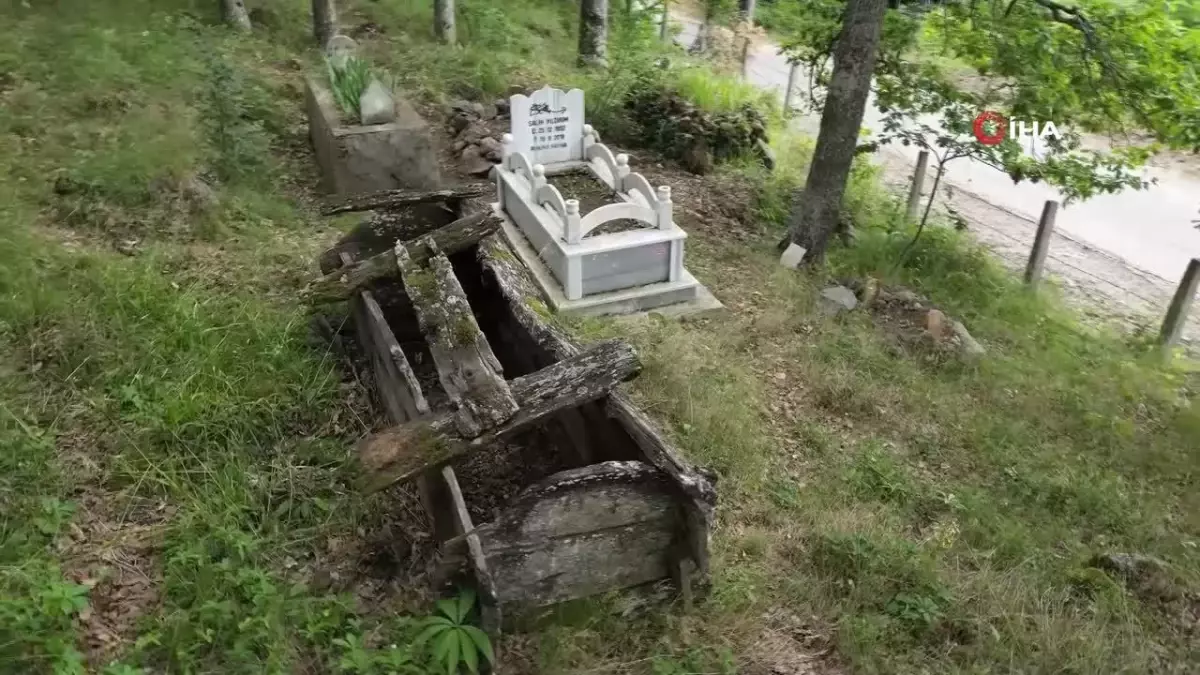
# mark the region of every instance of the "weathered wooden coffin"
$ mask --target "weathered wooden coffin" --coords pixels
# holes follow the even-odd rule
[[[365,487],[378,490],[399,480],[416,480],[442,552],[439,568],[447,575],[461,569],[472,576],[483,600],[487,627],[497,631],[502,614],[672,578],[689,602],[693,583],[706,581],[715,492],[712,475],[689,466],[628,398],[610,387],[636,371],[636,353],[617,341],[583,348],[546,320],[546,304],[526,270],[500,234],[485,221],[491,206],[463,197],[439,211],[426,209],[419,226],[393,212],[375,215],[320,258],[324,277],[309,297],[348,297],[360,346],[370,357],[377,400],[395,426],[364,441]],[[558,449],[559,467],[528,467],[533,474],[547,473],[508,500],[488,522],[473,522],[471,486],[458,480],[476,453],[489,453],[497,443],[531,432]],[[440,279],[445,295],[429,298],[429,276]],[[438,376],[421,376],[413,365],[433,362]],[[452,317],[454,306],[464,310],[464,297],[471,316]],[[436,242],[449,243],[456,252],[444,256]],[[388,245],[390,231],[401,239],[393,250]],[[455,325],[452,339],[437,326]],[[399,462],[392,461],[397,446],[405,453]]]

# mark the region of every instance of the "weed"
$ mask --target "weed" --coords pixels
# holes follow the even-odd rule
[[[223,180],[234,181],[255,175],[265,166],[269,145],[269,139],[261,123],[248,115],[248,110],[245,79],[222,55],[215,55],[209,59],[209,85],[205,121],[213,151],[212,161],[218,175]]]
[[[429,643],[429,651],[434,662],[449,675],[456,675],[464,664],[471,673],[479,673],[480,657],[488,664],[494,664],[495,658],[491,643],[486,633],[467,622],[476,604],[476,595],[472,589],[462,589],[455,598],[439,600],[437,604],[438,613],[422,621],[423,630],[414,642],[418,647]]]
[[[350,56],[340,67],[336,67],[331,61],[327,61],[328,76],[333,97],[345,116],[349,120],[357,120],[360,112],[360,99],[372,80],[376,76],[369,62],[362,58],[355,56]]]

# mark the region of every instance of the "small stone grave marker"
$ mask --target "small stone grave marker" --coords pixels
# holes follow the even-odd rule
[[[791,269],[796,269],[801,262],[806,252],[805,248],[801,247],[794,243],[789,243],[788,247],[781,256],[780,260],[780,264],[785,267]]]
[[[348,62],[355,54],[357,50],[357,43],[350,37],[343,35],[337,35],[330,39],[326,46],[326,55],[330,64],[336,69],[340,70],[344,68]]]
[[[517,94],[510,97],[512,150],[525,153],[534,164],[548,164],[583,160],[584,92],[578,88],[566,92],[547,86],[528,96]]]

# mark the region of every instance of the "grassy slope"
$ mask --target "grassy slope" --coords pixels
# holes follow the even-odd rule
[[[323,352],[305,345],[307,319],[290,297],[333,232],[302,206],[311,180],[292,58],[308,59],[304,6],[269,1],[271,28],[241,39],[213,24],[210,3],[74,0],[52,10],[9,9],[0,33],[0,157],[8,177],[0,183],[0,370],[0,672],[73,663],[76,647],[110,660],[197,672],[380,672],[404,650],[409,605],[381,607],[315,589],[300,572],[334,541],[372,530],[380,503],[359,499],[344,485],[346,443],[364,427]],[[693,233],[689,264],[735,311],[722,322],[581,325],[586,334],[628,333],[641,346],[647,367],[633,392],[671,427],[687,454],[722,473],[715,585],[709,602],[689,617],[663,611],[622,618],[620,597],[562,606],[512,649],[531,645],[543,670],[704,672],[777,666],[783,652],[816,652],[828,641],[838,654],[817,664],[866,672],[1148,672],[1154,664],[1187,664],[1186,603],[1168,591],[1200,585],[1195,450],[1200,423],[1180,373],[1155,368],[1137,346],[1081,330],[1052,300],[1036,300],[950,232],[929,233],[905,269],[890,268],[900,243],[885,233],[892,212],[861,170],[850,207],[865,229],[858,247],[835,256],[836,270],[880,273],[920,288],[967,323],[992,353],[975,367],[900,351],[862,314],[831,322],[813,313],[811,280],[774,269],[770,231],[749,248],[708,231]],[[460,33],[471,47],[457,50],[430,46],[422,2],[355,3],[343,21],[373,20],[385,30],[368,51],[427,99],[503,91],[512,82],[544,76],[588,85],[593,102],[620,90],[622,71],[599,83],[570,70],[572,13],[559,2],[528,0],[500,9],[488,2],[463,3]],[[1092,552],[1143,551],[1171,562],[1172,584],[1157,595],[1133,593],[1084,564]],[[115,589],[141,589],[144,617],[114,645],[96,650],[94,621],[79,616],[89,588],[95,616]],[[805,147],[781,150],[784,169],[764,184],[763,219],[779,223],[787,190],[803,173]],[[206,206],[178,185],[199,170],[218,184],[219,204]],[[137,237],[140,256],[123,257],[109,243]]]

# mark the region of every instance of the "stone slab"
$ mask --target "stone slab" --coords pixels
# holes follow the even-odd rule
[[[506,240],[529,269],[553,310],[564,314],[580,316],[623,315],[655,313],[673,317],[679,317],[722,309],[723,305],[685,269],[680,280],[675,282],[665,282],[589,296],[573,301],[567,299],[561,286],[517,226],[498,209],[498,203],[492,208],[503,217],[502,230]]]
[[[306,77],[306,109],[309,120],[310,135],[322,174],[323,189],[329,194],[346,195],[397,189],[435,189],[441,187],[442,181],[432,132],[427,123],[406,100],[396,95],[395,121],[385,124],[362,126],[342,126],[338,109],[327,86],[316,78]]]

